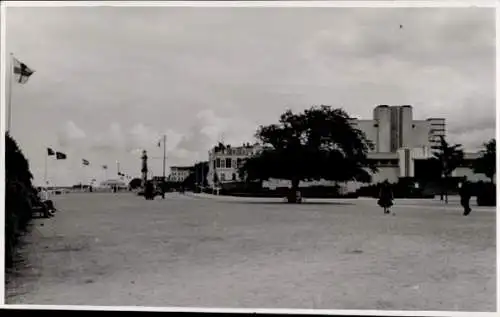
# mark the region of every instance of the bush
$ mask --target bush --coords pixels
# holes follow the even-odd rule
[[[27,160],[21,151],[18,145],[13,138],[6,134],[5,139],[5,167],[6,177],[5,222],[5,264],[6,268],[12,267],[17,244],[21,235],[27,230],[29,222],[32,218],[32,200],[36,195],[36,190],[32,185],[32,175],[29,169],[29,165]]]
[[[435,197],[434,193],[429,193],[425,191],[424,186],[417,188],[414,187],[412,182],[409,182],[404,180],[402,181],[391,185],[393,192],[394,198],[405,198],[432,199]],[[366,186],[359,188],[356,192],[358,196],[363,197],[367,197],[378,198],[380,191],[380,184],[375,184]]]
[[[263,188],[259,182],[253,183],[227,183],[223,184],[219,194],[228,196],[251,197],[260,197],[279,198],[288,197],[290,190],[288,187],[278,187],[274,189]],[[299,189],[303,198],[358,198],[357,193],[341,194],[338,187],[326,186],[311,186],[309,187],[302,187]]]

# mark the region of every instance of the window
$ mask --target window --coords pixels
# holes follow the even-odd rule
[[[216,166],[216,160],[214,160],[213,163],[213,167],[215,170]]]
[[[232,180],[235,181],[236,181],[236,175],[234,172],[232,175]]]
[[[221,173],[220,176],[221,181],[225,181],[225,173]]]
[[[223,159],[221,159],[221,164],[220,162],[221,165],[220,166],[221,168],[225,168],[226,167],[225,164],[225,160]]]
[[[232,159],[230,158],[226,158],[226,168],[231,168],[232,164]]]
[[[220,168],[221,166],[221,161],[218,157],[216,160],[216,168]]]
[[[242,159],[241,158],[237,158],[237,160],[235,161],[237,161],[236,165],[238,168],[241,167],[242,163]]]

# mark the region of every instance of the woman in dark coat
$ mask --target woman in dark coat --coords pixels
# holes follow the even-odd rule
[[[390,185],[388,181],[384,181],[386,182],[383,182],[380,190],[378,203],[380,207],[384,208],[384,214],[389,214],[390,212],[389,208],[393,206],[393,199],[394,199],[392,190]]]
[[[144,195],[147,201],[148,200],[152,200],[154,197],[154,187],[152,183],[148,181],[145,185],[145,190]]]
[[[471,209],[470,204],[470,200],[472,195],[471,193],[471,189],[469,184],[466,179],[461,186],[459,190],[459,194],[461,199],[460,201],[463,208],[464,208],[464,212],[463,215],[465,216],[469,215],[472,210]]]

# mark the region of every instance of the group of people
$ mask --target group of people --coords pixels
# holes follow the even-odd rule
[[[387,180],[382,183],[379,194],[379,198],[378,202],[379,206],[383,208],[384,214],[391,214],[390,209],[393,205],[394,197],[393,192],[391,186]],[[472,192],[470,183],[466,179],[460,186],[459,192],[461,205],[464,209],[463,215],[466,216],[470,214],[472,210],[470,206],[470,200],[472,196]],[[395,215],[394,211],[392,215]]]
[[[45,217],[53,217],[55,213],[57,210],[52,200],[50,199],[48,190],[46,188],[40,187],[38,187],[36,195],[32,195],[31,202],[32,206],[40,208]]]

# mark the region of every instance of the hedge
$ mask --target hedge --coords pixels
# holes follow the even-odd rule
[[[5,174],[6,180],[5,197],[5,268],[7,269],[13,266],[16,249],[20,236],[27,231],[28,226],[32,218],[32,207],[31,203],[33,195],[36,195],[36,190],[32,184],[32,175],[29,169],[29,163],[16,142],[10,135],[6,134],[5,139]]]

